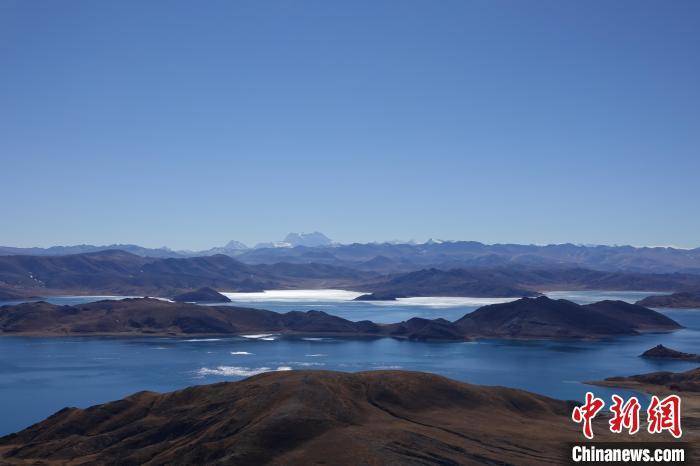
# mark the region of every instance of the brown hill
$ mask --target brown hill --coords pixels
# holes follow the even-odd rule
[[[277,465],[335,464],[340,465],[371,464],[561,464],[565,459],[565,442],[580,439],[579,428],[569,419],[571,406],[566,403],[515,389],[476,386],[425,373],[390,371],[347,373],[320,371],[291,371],[263,374],[238,382],[199,386],[164,394],[142,392],[121,400],[85,409],[67,408],[23,431],[0,439],[0,458],[4,464],[37,464],[47,462],[66,464],[174,465],[197,464]]]

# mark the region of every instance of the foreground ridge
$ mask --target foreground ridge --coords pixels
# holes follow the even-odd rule
[[[140,392],[121,400],[85,409],[67,408],[21,432],[0,439],[0,459],[3,465],[37,461],[103,464],[310,464],[330,461],[334,464],[471,464],[475,463],[558,464],[563,460],[563,442],[576,440],[577,430],[569,420],[570,404],[520,390],[497,387],[483,387],[455,381],[436,375],[418,372],[384,371],[349,373],[326,371],[292,371],[261,374],[243,381],[192,387],[171,393]]]

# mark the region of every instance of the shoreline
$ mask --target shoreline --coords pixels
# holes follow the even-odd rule
[[[396,340],[423,343],[459,343],[484,341],[547,342],[592,342],[613,341],[619,338],[627,338],[656,333],[663,334],[673,333],[678,330],[663,331],[659,330],[641,332],[637,335],[602,336],[581,338],[577,337],[539,337],[535,338],[521,337],[488,336],[472,337],[461,339],[413,339],[403,335],[396,335],[369,333],[359,333],[355,334],[326,332],[305,332],[262,330],[259,332],[284,337],[293,337],[353,339],[363,340],[388,338]],[[146,333],[124,332],[66,333],[34,332],[0,332],[0,338],[10,337],[31,338],[74,338],[79,337],[90,338],[94,337],[155,338],[234,338],[238,337],[243,338],[250,333],[191,333],[187,334],[181,333]],[[254,338],[246,338],[253,341],[257,339]]]
[[[121,336],[126,337],[198,337],[243,336],[247,334],[270,333],[294,336],[323,337],[375,338],[386,337],[416,341],[460,342],[482,340],[549,341],[608,341],[627,336],[638,336],[650,333],[669,333],[684,328],[672,319],[655,311],[621,301],[603,301],[582,305],[562,299],[555,300],[543,296],[536,298],[523,298],[505,303],[487,304],[456,319],[415,317],[397,322],[378,323],[367,319],[353,320],[320,310],[282,312],[250,307],[242,307],[237,303],[223,305],[179,303],[158,298],[130,298],[69,305],[52,304],[44,301],[0,307],[0,336],[49,337]]]
[[[551,293],[582,292],[615,293],[648,293],[652,296],[664,296],[672,294],[672,290],[649,289],[645,290],[620,288],[616,289],[604,289],[569,286],[553,287],[544,290],[532,290],[533,295],[523,296],[519,295],[501,296],[481,294],[483,295],[476,295],[442,294],[438,295],[420,294],[401,296],[396,299],[415,298],[452,298],[475,299],[518,299],[524,297],[535,297]],[[25,296],[15,299],[2,300],[16,302],[31,302],[54,298],[84,298],[88,297],[103,298],[117,298],[121,299],[134,298],[143,298],[148,297],[158,299],[171,299],[164,296],[158,296],[162,293],[145,293],[141,292],[122,294],[112,291],[92,291],[59,289],[55,290],[46,289],[42,295]],[[373,294],[372,291],[353,289],[330,288],[324,287],[314,288],[306,287],[294,288],[284,288],[264,289],[252,291],[215,290],[222,294],[234,294],[253,295],[280,291],[284,292],[305,291],[339,291],[359,294],[357,295]],[[372,301],[357,300],[351,299],[346,302],[372,302]],[[681,308],[685,310],[694,308]],[[551,299],[559,299],[557,296]]]

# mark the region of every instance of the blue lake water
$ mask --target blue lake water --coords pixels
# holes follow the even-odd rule
[[[641,352],[660,343],[682,351],[700,353],[700,310],[662,310],[687,328],[673,333],[653,334],[592,342],[560,341],[519,341],[489,340],[476,342],[442,343],[412,342],[384,338],[380,339],[294,338],[271,335],[223,338],[108,338],[104,337],[50,338],[0,337],[0,435],[24,428],[66,406],[84,407],[120,398],[140,390],[168,391],[191,385],[241,379],[249,375],[269,370],[324,369],[350,371],[393,369],[429,371],[468,382],[521,388],[558,398],[579,399],[592,387],[580,383],[616,375],[627,375],[662,370],[689,370],[697,365],[685,362],[644,360],[638,357]],[[368,303],[347,301],[348,296],[338,294],[295,297],[258,297],[245,300],[245,296],[233,295],[236,304],[281,311],[317,309],[354,320],[369,319],[380,322],[394,322],[417,316],[456,319],[486,303],[482,300],[459,299],[412,300],[392,303]],[[651,293],[609,292],[558,292],[551,295],[583,303],[604,299],[635,301]],[[47,299],[55,303],[70,304],[96,300],[90,297],[63,297]],[[609,396],[611,390],[593,386],[595,394]]]

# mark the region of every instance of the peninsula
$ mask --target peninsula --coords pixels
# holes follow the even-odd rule
[[[203,306],[190,303],[179,303],[150,298],[133,298],[103,301],[71,306],[54,305],[44,302],[34,302],[0,307],[0,335],[33,335],[37,336],[88,335],[237,335],[249,333],[269,333],[314,335],[359,336],[386,336],[416,340],[466,340],[480,338],[540,339],[553,338],[589,339],[625,335],[634,335],[648,331],[672,331],[682,327],[674,321],[653,310],[619,301],[607,301],[586,305],[579,305],[569,301],[540,297],[521,299],[508,303],[485,306],[453,322],[443,319],[413,318],[402,323],[378,324],[367,320],[355,322],[315,310],[280,313],[259,309],[225,306]]]

